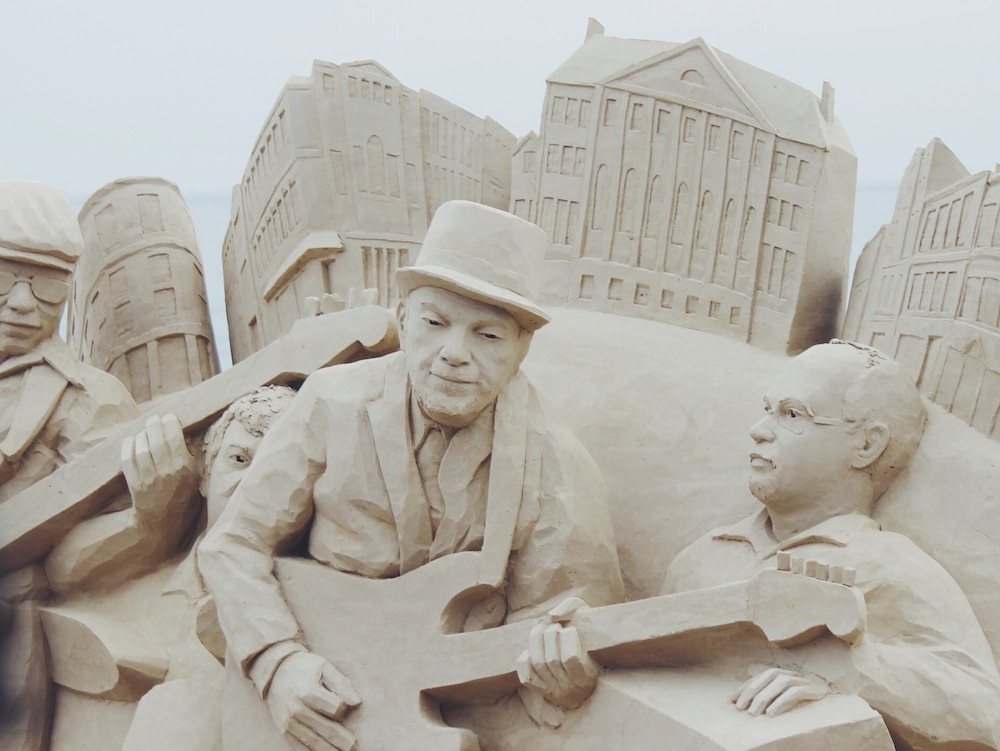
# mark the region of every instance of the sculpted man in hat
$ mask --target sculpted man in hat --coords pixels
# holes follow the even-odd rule
[[[0,504],[106,437],[114,429],[138,413],[134,401],[118,379],[78,361],[56,332],[69,288],[70,277],[83,243],[76,217],[68,202],[55,190],[39,183],[0,181]],[[13,622],[0,650],[0,747],[14,749],[45,748],[51,706],[51,687],[45,667],[44,645],[33,603],[47,595],[46,578],[37,564],[0,578],[0,599],[15,603]]]
[[[199,559],[232,654],[258,690],[283,734],[310,749],[351,749],[354,739],[337,721],[366,697],[356,695],[349,682],[325,659],[309,652],[272,572],[274,555],[288,552],[304,537],[308,555],[332,568],[373,578],[397,577],[451,553],[492,548],[503,518],[511,524],[502,554],[501,589],[470,612],[465,628],[481,628],[544,614],[571,596],[594,606],[622,600],[623,591],[615,544],[596,466],[570,432],[554,424],[519,368],[534,334],[549,318],[534,304],[546,241],[542,230],[505,212],[456,200],[438,208],[415,266],[398,271],[400,354],[322,370],[308,378],[285,417],[264,439],[253,466],[200,550]],[[559,671],[560,656],[535,648],[532,659],[552,662],[558,677],[545,668],[521,671],[544,696],[566,707],[578,704],[589,695],[595,677]]]
[[[796,650],[773,650],[768,656],[774,667],[757,671],[731,698],[738,708],[755,715],[783,713],[832,693],[856,694],[881,713],[898,749],[996,748],[1000,738],[1000,677],[986,638],[964,593],[946,571],[907,537],[883,530],[870,516],[875,503],[910,461],[923,435],[927,409],[904,367],[869,347],[837,341],[812,347],[789,362],[764,397],[764,416],[750,431],[752,439],[750,490],[763,506],[760,512],[737,524],[713,531],[681,552],[669,566],[663,593],[701,589],[750,578],[764,569],[775,568],[777,556],[784,554],[825,567],[849,568],[865,601],[867,624],[862,639],[851,647],[827,641]]]

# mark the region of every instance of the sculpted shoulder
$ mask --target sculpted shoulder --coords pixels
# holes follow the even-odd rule
[[[378,399],[384,394],[387,380],[394,377],[405,378],[405,361],[401,351],[382,357],[326,367],[312,373],[304,382],[300,393],[334,406],[354,407]]]

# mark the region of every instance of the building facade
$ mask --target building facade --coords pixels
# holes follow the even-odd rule
[[[462,198],[506,209],[510,198],[510,166],[515,137],[491,119],[478,117],[428,92],[409,89],[378,63],[369,61],[341,65],[316,61],[311,76],[292,78],[282,91],[261,132],[240,185],[234,189],[232,215],[222,253],[232,359],[237,362],[289,330],[293,322],[307,313],[306,298],[331,294],[347,299],[352,290],[376,288],[380,305],[395,305],[394,271],[414,259],[432,213],[444,201]]]
[[[700,39],[683,44],[613,38],[592,24],[584,45],[549,77],[540,134],[520,141],[513,162],[512,212],[539,224],[549,235],[547,302],[654,319],[738,338],[773,351],[797,351],[834,333],[841,316],[848,269],[856,163],[849,141],[833,113],[833,90],[826,84],[822,97],[717,51]]]
[[[992,438],[1000,441],[1000,225],[997,220],[1000,203],[1000,169],[970,174],[943,142],[935,138],[926,148],[918,149],[904,174],[892,219],[866,244],[856,268],[843,336],[873,345],[896,358],[909,369],[923,395]]]
[[[122,178],[101,188],[88,199],[78,215],[86,245],[74,273],[67,317],[68,342],[82,361],[116,375],[140,403],[193,386],[215,375],[219,370],[206,295],[204,274],[192,220],[176,185],[160,178]]]

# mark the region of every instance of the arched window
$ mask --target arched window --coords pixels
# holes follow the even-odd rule
[[[645,214],[643,232],[644,237],[655,239],[659,237],[660,229],[663,222],[663,208],[664,196],[663,179],[657,174],[652,182]]]
[[[754,239],[751,235],[751,230],[754,224],[756,209],[752,206],[747,209],[741,233],[739,244],[739,260],[750,260],[754,255],[752,252],[754,243]]]
[[[738,241],[737,232],[738,220],[736,214],[735,199],[730,199],[727,203],[723,218],[723,223],[722,232],[719,244],[718,255],[727,256],[736,249],[736,244]]]
[[[703,194],[699,212],[695,247],[700,250],[707,250],[709,246],[710,241],[715,229],[715,204],[714,195],[711,190],[706,190]]]
[[[634,232],[636,227],[637,205],[637,178],[635,169],[629,169],[626,174],[622,190],[619,212],[618,231]]]
[[[606,223],[606,218],[609,206],[610,195],[609,184],[609,172],[606,164],[601,164],[596,172],[592,194],[591,215],[591,228],[595,230],[604,230]]]
[[[672,217],[671,221],[670,238],[671,243],[679,245],[683,244],[687,234],[690,216],[690,192],[686,182],[681,182],[678,186],[676,191]]]

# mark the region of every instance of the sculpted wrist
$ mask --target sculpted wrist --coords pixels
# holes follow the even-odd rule
[[[292,654],[307,651],[303,645],[295,641],[287,640],[272,645],[257,655],[251,663],[247,671],[247,675],[256,687],[262,699],[266,699],[273,677],[281,663]]]

